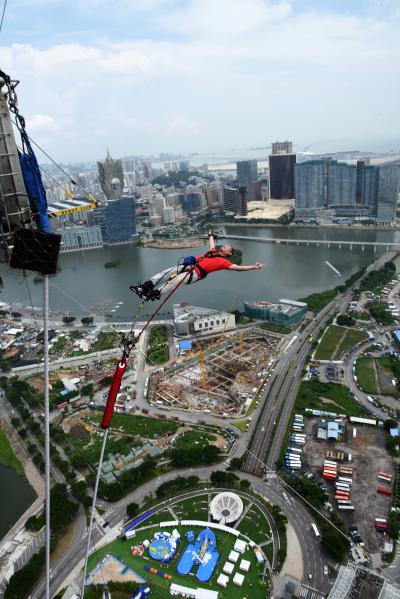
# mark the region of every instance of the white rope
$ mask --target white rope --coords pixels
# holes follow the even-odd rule
[[[95,510],[96,506],[99,482],[100,474],[102,466],[106,444],[109,429],[107,428],[104,433],[100,456],[99,462],[96,475],[96,479],[92,502],[90,518],[88,531],[86,548],[84,562],[83,574],[80,599],[84,599],[85,584],[87,569],[88,559],[90,548],[93,525],[94,515]]]
[[[45,424],[45,513],[46,535],[46,561],[45,599],[50,599],[50,593],[49,589],[50,581],[50,500],[50,450],[49,407],[49,350],[48,327],[49,295],[49,276],[45,275],[43,281],[43,318],[44,340],[44,402]]]

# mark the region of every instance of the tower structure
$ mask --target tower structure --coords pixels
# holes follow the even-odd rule
[[[124,185],[123,169],[122,164],[122,159],[114,160],[107,149],[107,155],[104,162],[97,162],[101,188],[107,200],[118,199],[121,197]]]

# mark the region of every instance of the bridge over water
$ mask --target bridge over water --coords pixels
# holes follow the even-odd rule
[[[371,241],[355,241],[337,240],[305,239],[281,238],[273,237],[251,236],[232,235],[226,234],[219,237],[229,240],[229,239],[254,241],[259,242],[275,244],[305,246],[316,245],[314,246],[336,247],[340,248],[345,247],[349,248],[350,250],[354,247],[361,248],[363,252],[366,247],[372,247],[375,252],[378,247],[384,249],[388,252],[389,250],[400,251],[400,241],[387,241],[383,242]]]

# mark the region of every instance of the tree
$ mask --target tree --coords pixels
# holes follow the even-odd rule
[[[20,317],[23,315],[19,312],[11,312],[12,317],[16,319],[22,318]]]
[[[126,512],[128,517],[131,518],[135,517],[137,514],[139,509],[139,505],[137,503],[133,502],[131,503],[129,503],[126,507]]]
[[[82,325],[89,325],[93,324],[94,317],[84,317],[80,319],[82,320],[81,321]]]
[[[76,317],[70,316],[64,316],[62,320],[64,324],[70,324],[76,320]]]
[[[195,466],[201,464],[209,464],[220,460],[221,456],[220,449],[214,445],[209,445],[204,447],[190,447],[184,450],[183,452],[181,448],[173,448],[170,453],[172,464],[177,467]]]
[[[251,486],[251,482],[249,480],[245,479],[241,479],[239,484],[240,488],[240,489],[245,490],[249,490]]]
[[[94,392],[94,387],[92,383],[89,383],[89,384],[82,386],[81,390],[80,391],[82,396],[92,396]]]
[[[337,324],[340,326],[350,326],[348,327],[354,326],[355,322],[354,318],[353,318],[350,316],[342,314],[340,314],[337,318]]]
[[[338,561],[342,561],[345,557],[348,551],[349,547],[349,541],[339,533],[332,528],[330,528],[322,531],[321,538],[321,545],[327,552],[332,557]]]
[[[236,457],[231,459],[229,469],[232,470],[240,470],[243,463],[243,457],[240,458]]]
[[[233,472],[217,471],[213,471],[211,474],[210,479],[214,486],[235,486],[239,479]]]

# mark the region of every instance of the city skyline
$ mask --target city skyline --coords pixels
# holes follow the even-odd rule
[[[291,1],[236,0],[215,2],[153,0],[144,4],[116,0],[111,15],[105,0],[69,4],[63,0],[17,0],[8,7],[0,40],[5,70],[21,81],[18,91],[21,111],[26,116],[30,134],[60,161],[97,160],[108,144],[114,156],[152,154],[167,150],[178,153],[224,151],[228,148],[263,147],[275,139],[297,139],[296,151],[334,151],[338,149],[398,150],[397,100],[400,92],[398,31],[400,16],[397,2],[318,3],[313,0]]]

